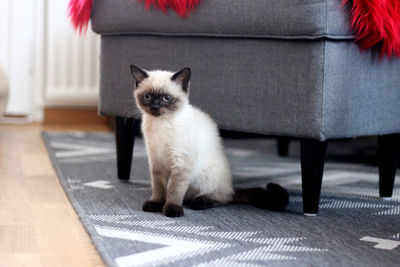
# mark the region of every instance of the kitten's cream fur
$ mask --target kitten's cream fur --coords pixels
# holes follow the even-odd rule
[[[148,154],[151,173],[152,193],[150,202],[159,203],[165,203],[164,212],[168,217],[168,207],[181,207],[184,199],[194,199],[203,195],[221,205],[232,201],[234,193],[230,167],[223,148],[216,123],[205,113],[190,104],[187,91],[183,90],[180,80],[172,80],[173,73],[165,71],[147,71],[147,77],[137,78],[140,82],[134,92],[135,99],[142,112],[142,129]],[[169,95],[173,98],[179,100],[175,110],[166,112],[159,116],[154,116],[141,106],[139,97],[152,90]],[[183,212],[175,216],[183,216]],[[136,76],[133,69],[132,73]]]

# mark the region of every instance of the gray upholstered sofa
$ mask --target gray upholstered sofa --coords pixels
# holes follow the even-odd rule
[[[317,214],[327,140],[331,139],[375,135],[380,135],[380,148],[383,159],[380,168],[380,193],[382,197],[391,197],[396,167],[396,144],[400,130],[400,59],[379,60],[379,51],[369,50],[362,53],[353,41],[353,33],[349,26],[348,9],[340,7],[341,0],[205,0],[184,20],[171,11],[166,15],[159,10],[153,9],[146,11],[143,4],[128,0],[95,0],[92,15],[92,29],[101,35],[101,72],[100,113],[115,116],[117,125],[118,175],[120,179],[129,179],[134,132],[138,130],[137,121],[132,119],[124,120],[128,108],[134,104],[131,93],[133,84],[129,69],[131,63],[149,70],[154,68],[175,70],[188,65],[192,70],[191,101],[212,115],[222,129],[235,130],[281,136],[301,137],[301,154],[304,212],[310,214]]]

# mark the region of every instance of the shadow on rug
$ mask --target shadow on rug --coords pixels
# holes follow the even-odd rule
[[[328,160],[325,169],[319,216],[313,218],[302,216],[301,180],[298,143],[293,142],[289,157],[281,158],[276,155],[276,145],[274,139],[225,139],[225,148],[231,163],[235,186],[242,187],[264,186],[269,182],[276,182],[288,189],[291,195],[287,211],[282,213],[267,211],[243,205],[231,205],[203,211],[185,210],[185,216],[177,219],[168,218],[160,214],[141,212],[141,205],[151,194],[146,153],[141,138],[136,141],[130,182],[120,182],[116,176],[116,161],[113,134],[75,132],[65,133],[48,132],[42,135],[59,180],[102,257],[109,266],[311,266],[394,266],[400,262],[400,182],[397,175],[392,202],[378,199],[378,170],[374,166],[351,163],[332,162]]]

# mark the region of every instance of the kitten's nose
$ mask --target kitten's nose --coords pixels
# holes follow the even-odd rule
[[[151,111],[159,111],[160,110],[160,106],[152,106],[151,109]]]

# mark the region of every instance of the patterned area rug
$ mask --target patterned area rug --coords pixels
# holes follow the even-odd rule
[[[290,191],[290,203],[286,212],[281,213],[262,210],[244,205],[231,205],[203,211],[185,210],[185,216],[177,219],[168,218],[158,213],[146,213],[141,211],[141,204],[150,197],[149,174],[143,140],[137,139],[130,182],[119,182],[116,176],[116,164],[113,134],[69,133],[53,133],[42,133],[52,161],[62,185],[102,257],[109,266],[322,266],[398,266],[400,259],[400,180],[397,176],[393,199],[389,202],[378,199],[378,170],[374,165],[338,162],[339,155],[349,156],[356,148],[350,144],[332,144],[328,150],[328,160],[325,170],[319,216],[315,217],[302,216],[301,180],[298,142],[292,142],[289,157],[277,157],[275,139],[224,139],[227,153],[231,162],[235,185],[239,187],[265,186],[266,182],[278,182]]]

